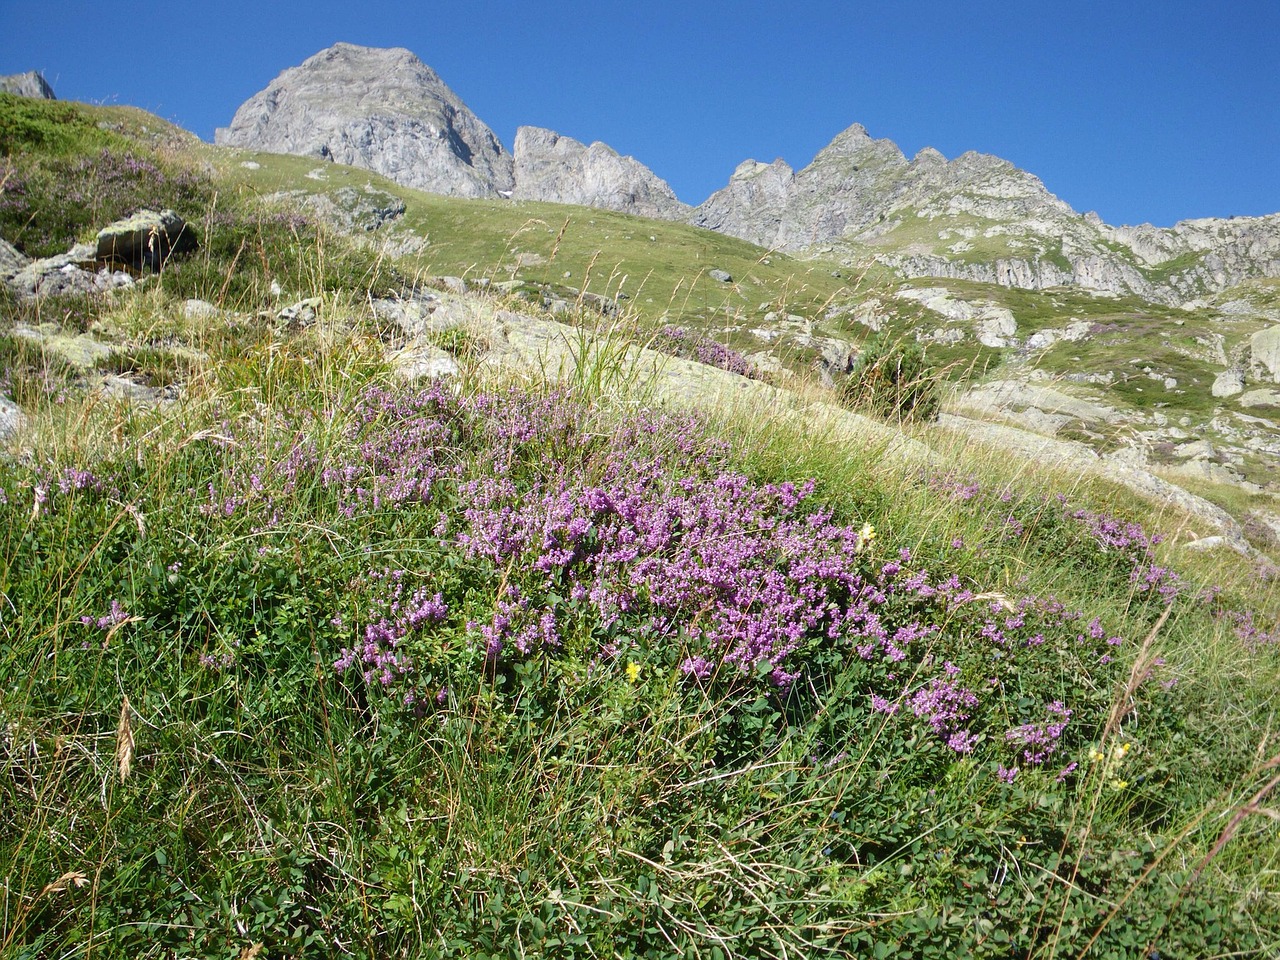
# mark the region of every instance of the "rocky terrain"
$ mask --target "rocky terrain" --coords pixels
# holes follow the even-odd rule
[[[839,135],[804,168],[795,172],[781,160],[768,165],[749,160],[740,165],[727,185],[694,210],[691,222],[773,248],[794,251],[825,247],[842,252],[850,262],[868,256],[906,276],[960,279],[1028,289],[1074,286],[1102,293],[1135,294],[1153,302],[1176,304],[1225,289],[1250,278],[1280,276],[1280,215],[1258,218],[1208,219],[1183,222],[1173,227],[1111,227],[1092,214],[1081,215],[1048,191],[1036,177],[997,157],[970,152],[949,161],[929,147],[910,160],[889,140],[873,138],[857,123]]]
[[[1171,229],[1108,226],[1058,200],[1033,176],[997,158],[971,153],[949,160],[930,148],[909,159],[893,144],[854,124],[798,172],[781,161],[742,163],[726,187],[692,210],[646,167],[598,142],[588,145],[541,128],[521,127],[510,155],[432,71],[410,53],[339,45],[286,72],[243,107],[219,140],[245,143],[231,161],[255,191],[304,210],[420,274],[455,274],[494,283],[494,293],[523,296],[553,314],[631,315],[724,344],[777,386],[813,377],[828,387],[841,383],[870,332],[915,337],[948,369],[990,373],[960,377],[945,420],[948,430],[1104,473],[1176,503],[1170,482],[1232,506],[1231,543],[1247,525],[1261,543],[1280,537],[1274,469],[1280,458],[1280,287],[1265,277],[1275,267],[1273,218],[1193,221]],[[132,272],[84,244],[32,261],[8,243],[0,243],[0,274],[19,297],[100,293],[132,284]],[[562,203],[647,217],[665,224],[595,214],[565,230],[565,215],[546,203]],[[357,154],[341,154],[342,130],[369,129],[395,115]],[[678,225],[683,220],[760,246],[708,244],[709,235]],[[487,206],[425,206],[430,195],[491,199]],[[426,176],[425,195],[403,189],[412,172]],[[306,313],[286,293],[276,312]],[[382,172],[388,180],[358,176],[351,166]],[[274,151],[301,154],[293,168]],[[651,284],[638,297],[632,276]]]

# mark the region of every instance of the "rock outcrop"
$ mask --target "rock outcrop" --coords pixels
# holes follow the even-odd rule
[[[40,99],[56,99],[53,89],[38,71],[29,71],[25,73],[0,76],[0,92]]]
[[[618,211],[656,219],[679,220],[688,215],[690,208],[679,200],[666,182],[632,157],[622,156],[605,144],[596,141],[589,146],[541,127],[523,126],[517,132],[514,144],[514,198],[573,204]]]
[[[95,260],[101,263],[126,265],[136,269],[159,269],[171,256],[195,250],[199,244],[194,233],[174,210],[155,211],[143,209],[98,231],[96,239]]]
[[[372,170],[403,185],[438,193],[467,197],[492,197],[513,189],[512,160],[491,130],[475,116],[431,68],[405,48],[379,49],[339,43],[286,70],[238,109],[229,127],[218,129],[214,140],[218,144],[315,157]]]

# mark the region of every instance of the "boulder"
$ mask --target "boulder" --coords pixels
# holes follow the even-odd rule
[[[711,279],[723,283],[731,283],[733,278],[731,274],[721,269],[715,268],[708,271],[707,275]]]
[[[136,269],[159,269],[170,257],[196,249],[198,244],[195,234],[174,210],[155,211],[141,210],[100,230],[97,236],[95,259],[102,262],[124,264]]]
[[[8,242],[0,238],[0,281],[8,281],[30,263],[29,259]]]
[[[311,297],[299,301],[283,308],[276,315],[277,320],[289,330],[297,330],[307,327],[314,323],[322,306],[322,299],[318,297]]]
[[[135,280],[127,273],[97,266],[95,259],[93,245],[76,245],[67,253],[30,262],[6,280],[7,285],[20,297],[26,298],[106,292],[113,289],[131,286]]]
[[[24,425],[25,418],[19,406],[6,396],[0,394],[0,442],[6,441]]]
[[[1211,388],[1212,397],[1221,398],[1231,397],[1241,393],[1245,387],[1243,374],[1238,369],[1229,369],[1217,375]]]
[[[182,310],[184,318],[191,320],[213,319],[220,315],[221,311],[213,304],[201,299],[188,299],[183,303]]]
[[[1255,366],[1263,369],[1272,382],[1280,383],[1280,324],[1255,333],[1251,339],[1250,348],[1252,359]]]
[[[25,73],[0,76],[0,92],[40,99],[56,100],[53,89],[38,71],[29,71]]]

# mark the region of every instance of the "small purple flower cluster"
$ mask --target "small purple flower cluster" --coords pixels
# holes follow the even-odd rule
[[[915,716],[925,721],[935,733],[944,740],[949,748],[959,753],[970,753],[978,739],[977,735],[968,731],[965,725],[979,701],[975,693],[956,684],[949,678],[934,677],[912,695],[907,702],[909,708]]]
[[[390,687],[396,679],[410,674],[413,670],[413,660],[404,648],[406,638],[444,620],[448,611],[443,595],[424,586],[409,590],[406,571],[400,570],[369,571],[365,585],[371,596],[371,610],[360,643],[352,647],[343,647],[333,666],[335,672],[341,673],[358,666],[366,683],[378,683],[384,688]]]
[[[753,379],[760,379],[759,373],[742,355],[711,338],[678,326],[669,325],[663,327],[651,341],[650,346],[657,351],[681,358],[693,360]]]
[[[1026,763],[1035,766],[1043,765],[1056,751],[1061,737],[1073,713],[1060,701],[1054,701],[1045,708],[1049,718],[1042,721],[1022,725],[1006,732],[1005,737],[1008,742],[1022,749],[1022,756]]]
[[[458,396],[440,384],[408,395],[370,387],[357,400],[349,428],[321,448],[307,417],[279,432],[280,442],[241,442],[255,457],[233,457],[205,505],[209,516],[268,530],[289,497],[334,496],[344,515],[363,524],[388,513],[409,512],[450,560],[450,581],[392,571],[367,574],[356,586],[360,640],[342,648],[335,670],[358,670],[371,685],[419,706],[438,697],[440,656],[496,667],[535,657],[584,656],[594,665],[626,653],[629,661],[668,660],[691,682],[734,689],[764,680],[777,693],[789,691],[817,657],[861,664],[872,711],[921,726],[953,752],[971,754],[994,723],[1002,691],[1045,668],[1064,674],[1105,671],[1122,639],[1051,597],[986,600],[954,575],[935,580],[905,549],[886,557],[870,524],[840,522],[817,498],[814,481],[762,484],[730,468],[725,444],[710,439],[695,419],[640,412],[604,431],[592,429],[589,411],[563,397],[515,393]],[[1033,766],[1055,752],[1072,710],[1055,700],[1046,719],[1022,718],[991,742],[1015,744]],[[448,615],[454,612],[471,643],[449,645]],[[488,596],[472,588],[478,583],[496,586]]]
[[[115,627],[129,620],[129,615],[119,600],[113,600],[108,613],[100,617],[95,618],[87,615],[81,617],[80,622],[86,626],[92,627],[100,631],[109,632]]]

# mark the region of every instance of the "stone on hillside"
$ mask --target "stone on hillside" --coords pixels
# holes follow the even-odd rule
[[[0,238],[0,281],[8,281],[30,263],[29,259],[8,242]]]
[[[428,65],[403,48],[379,49],[339,43],[280,73],[266,88],[246,101],[237,111],[229,127],[217,130],[215,143],[313,157],[373,170],[403,185],[437,193],[468,197],[494,197],[513,188],[512,160],[491,130],[478,119]]]
[[[295,330],[307,327],[314,323],[322,304],[322,299],[318,297],[311,297],[299,301],[283,308],[277,312],[276,318],[291,330]]]
[[[52,100],[56,99],[53,89],[39,71],[29,71],[25,73],[0,76],[0,91],[20,96]]]
[[[460,369],[454,357],[440,347],[427,343],[415,343],[391,355],[390,362],[397,373],[407,379],[434,379],[459,375]]]
[[[18,405],[4,395],[0,393],[0,442],[6,441],[25,424],[25,417]]]
[[[222,312],[213,304],[200,299],[187,299],[183,304],[183,316],[189,320],[211,319],[219,316]]]
[[[580,297],[581,304],[607,317],[617,316],[618,311],[618,304],[616,300],[601,295],[590,293],[582,293]]]
[[[1017,331],[1016,321],[1012,312],[1004,308],[992,307],[985,311],[978,319],[977,335],[980,343],[989,347],[999,348],[1014,345]]]
[[[1243,408],[1266,407],[1280,408],[1280,391],[1265,388],[1250,390],[1243,393],[1236,399]]]
[[[194,250],[199,246],[195,233],[174,210],[141,210],[131,216],[122,219],[100,230],[97,235],[95,257],[100,262],[125,264],[136,269],[160,269],[172,256]]]
[[[95,249],[92,245],[82,244],[74,247],[67,253],[30,262],[5,281],[11,290],[21,298],[94,293],[100,293],[133,285],[134,280],[128,273],[104,267],[99,268],[95,260]]]
[[[1243,374],[1237,369],[1229,369],[1217,374],[1211,388],[1211,396],[1218,398],[1225,398],[1234,396],[1243,392],[1245,384]]]
[[[35,327],[21,325],[15,326],[12,331],[13,336],[38,343],[43,351],[56,355],[75,367],[86,369],[95,367],[98,362],[110,356],[112,352],[110,347],[87,334],[70,335],[51,323],[45,323]]]
[[[605,144],[597,142],[588,146],[576,140],[542,128],[523,126],[518,129],[513,147],[514,169],[513,198],[571,204],[612,210],[656,219],[679,220],[689,214],[690,208],[678,200],[668,184],[634,158],[620,155]]]
[[[1207,552],[1222,548],[1228,548],[1232,546],[1225,537],[1218,535],[1203,537],[1189,542],[1184,545],[1184,549],[1197,552]]]
[[[407,209],[404,200],[394,195],[367,185],[362,191],[349,186],[339,188],[331,193],[309,193],[305,191],[293,191],[299,201],[314,210],[321,218],[345,231],[371,233],[402,217]]]
[[[728,283],[732,282],[732,275],[726,271],[717,268],[713,268],[706,273],[710,279],[723,283]]]
[[[1255,365],[1264,369],[1273,382],[1280,383],[1280,324],[1255,333],[1251,339],[1250,347],[1252,359]]]

